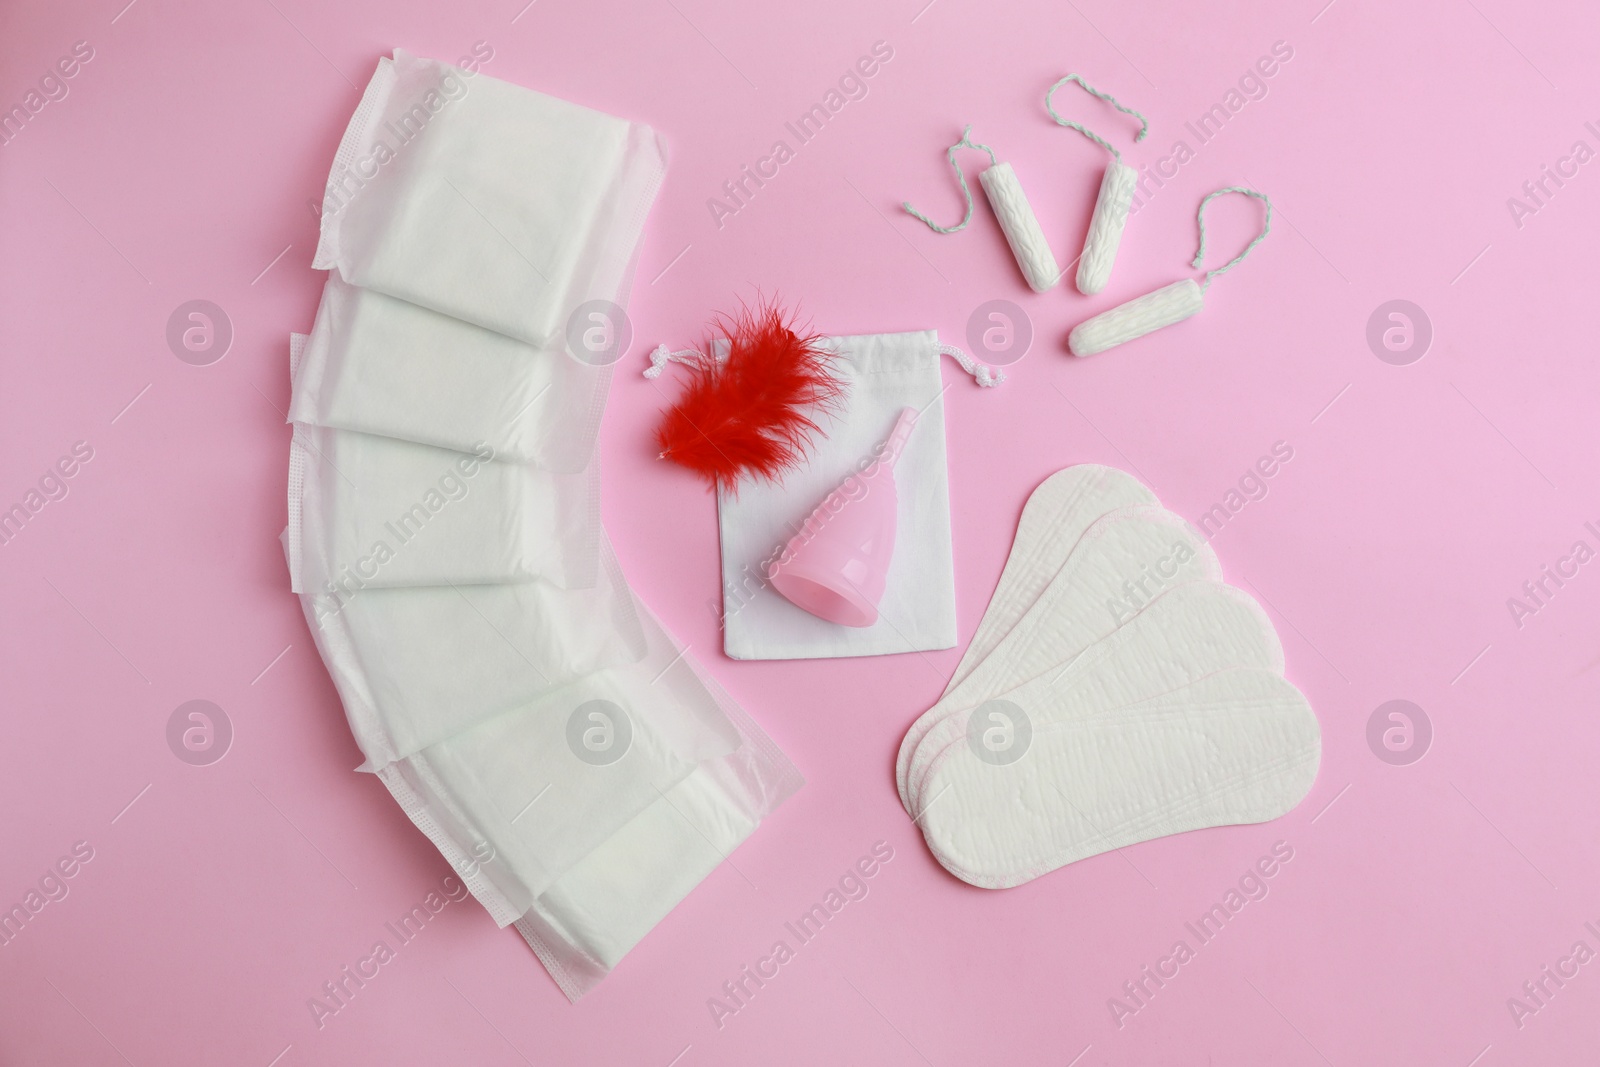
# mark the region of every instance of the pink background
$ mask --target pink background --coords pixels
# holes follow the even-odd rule
[[[1471,0],[1186,4],[921,2],[749,6],[705,0],[378,3],[19,0],[0,8],[0,104],[10,108],[80,39],[95,56],[0,154],[0,506],[10,506],[80,439],[95,455],[0,554],[5,742],[0,764],[0,905],[10,907],[80,840],[94,856],[0,957],[0,1062],[89,1064],[602,1063],[1545,1064],[1591,1062],[1600,1033],[1600,963],[1589,963],[1519,1028],[1506,1002],[1600,923],[1600,862],[1596,856],[1600,563],[1590,563],[1519,629],[1505,602],[1600,520],[1594,441],[1593,235],[1600,220],[1600,162],[1589,163],[1519,228],[1505,202],[1600,121],[1594,6]],[[798,763],[809,783],[579,1005],[568,1004],[524,945],[471,904],[451,906],[320,1030],[306,1003],[449,872],[360,761],[288,585],[283,559],[287,332],[309,326],[320,288],[312,211],[339,135],[378,56],[395,46],[454,60],[481,40],[495,51],[484,72],[657,126],[671,144],[670,175],[649,225],[631,313],[637,332],[603,426],[606,520],[634,587]],[[1301,808],[1274,824],[1191,833],[1100,856],[1005,893],[974,890],[942,873],[896,802],[891,763],[904,728],[940,691],[961,651],[853,661],[734,664],[718,652],[713,501],[687,474],[655,461],[647,437],[671,389],[638,377],[648,346],[693,342],[707,316],[760,288],[798,302],[827,333],[931,328],[962,345],[972,309],[1000,297],[1027,309],[1037,341],[1001,389],[978,390],[947,361],[949,450],[961,640],[968,641],[999,575],[1025,495],[1052,470],[1083,461],[1126,467],[1194,521],[1280,440],[1295,456],[1213,541],[1230,579],[1266,603],[1324,727],[1321,778]],[[1197,154],[1131,222],[1111,286],[1099,297],[1027,291],[986,206],[965,234],[938,238],[896,208],[902,198],[951,221],[960,209],[942,152],[966,122],[1015,166],[1062,261],[1080,246],[1104,155],[1046,118],[1042,90],[1070,69],[1146,111],[1153,133],[1125,158],[1150,164],[1183,138]],[[1064,355],[1064,332],[1089,314],[1191,273],[1195,208],[1205,191],[1240,182],[1268,191],[1280,211],[1272,235],[1187,324],[1089,361]],[[705,1003],[880,840],[895,853],[854,903],[719,1030]],[[881,39],[894,56],[820,135],[719,229],[705,203]],[[1107,1004],[1280,839],[1295,855],[1241,914],[1119,1029]],[[176,360],[163,339],[169,314],[196,297],[218,302],[236,330],[226,358],[201,368]],[[222,706],[236,731],[225,759],[200,768],[176,760],[164,736],[173,709],[197,697]],[[1405,367],[1377,360],[1364,335],[1373,309],[1396,297],[1420,304],[1436,332],[1426,357]],[[1431,751],[1408,767],[1380,762],[1365,739],[1372,710],[1401,697],[1422,706],[1435,728]],[[1294,55],[1208,145],[1184,130],[1280,40]],[[1244,246],[1257,217],[1243,200],[1215,205],[1215,261]],[[1062,104],[1126,146],[1128,127],[1073,93]]]

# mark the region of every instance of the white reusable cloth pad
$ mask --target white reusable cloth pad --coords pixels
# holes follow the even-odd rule
[[[577,474],[557,474],[494,459],[486,447],[474,455],[371,434],[296,424],[292,441],[286,543],[295,593],[323,593],[398,586],[486,584],[543,579],[565,588],[584,588],[595,581],[600,533],[598,463]]]
[[[367,758],[366,769],[376,769],[518,707],[592,672],[639,662],[647,650],[634,600],[608,543],[602,541],[599,577],[593,589],[563,590],[545,582],[365,589],[351,594],[311,594],[301,597],[307,622],[341,698],[351,729]]]
[[[818,436],[804,467],[786,476],[781,484],[742,483],[735,493],[718,493],[718,510],[722,566],[724,651],[734,659],[787,659],[862,656],[945,649],[956,644],[956,628],[940,348],[934,331],[829,338],[824,343],[836,355],[831,367],[846,389],[839,413],[819,420],[826,437]],[[888,435],[901,408],[916,408],[918,420],[893,471],[898,499],[897,541],[875,625],[849,628],[813,616],[778,594],[766,578],[766,565],[780,553],[807,515],[852,473]]]
[[[916,721],[903,740],[895,771],[903,805],[922,829],[931,852],[953,875],[986,889],[1015,886],[1063,865],[1109,849],[1191,829],[1276,818],[1295,807],[1314,782],[1320,754],[1318,722],[1302,695],[1284,680],[1281,646],[1265,613],[1245,594],[1221,583],[1217,558],[1182,519],[1156,506],[1153,495],[1133,479],[1109,468],[1085,466],[1058,472],[1037,489],[1025,507],[1012,557],[968,654],[940,702]]]
[[[330,273],[310,336],[291,335],[291,373],[295,381],[288,421],[388,436],[470,453],[484,444],[500,459],[522,461],[545,470],[575,473],[589,464],[613,369],[578,360],[561,345],[541,350],[502,335],[376,292],[356,288]]]
[[[587,301],[619,302],[647,214],[665,171],[664,145],[654,130],[477,73],[396,50],[392,59],[381,58],[341,141],[329,174],[313,268],[336,269],[344,280],[541,347],[561,342],[570,315]]]

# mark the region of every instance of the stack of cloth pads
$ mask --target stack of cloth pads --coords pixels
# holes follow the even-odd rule
[[[654,130],[401,50],[380,63],[339,146],[328,184],[315,267],[331,270],[310,335],[291,338],[292,436],[285,545],[293,585],[366,762],[501,927],[513,924],[570,999],[587,991],[802,783],[796,769],[633,596],[599,521],[597,435],[618,343],[570,346],[569,335],[618,326],[645,220],[664,173],[664,147]]]
[[[1136,479],[1112,468],[1084,464],[1057,472],[1038,487],[1025,506],[1002,578],[970,646],[940,701],[913,723],[899,750],[895,773],[902,803],[937,860],[956,877],[984,889],[1014,887],[1079,859],[1158,837],[1207,827],[1268,821],[1293,810],[1313,786],[1320,759],[1320,726],[1304,695],[1283,678],[1284,656],[1270,619],[1249,595],[1222,582],[1217,556],[1184,520],[1160,507],[1154,494]]]

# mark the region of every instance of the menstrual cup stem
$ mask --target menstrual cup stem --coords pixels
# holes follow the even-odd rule
[[[908,406],[901,410],[884,446],[884,452],[879,461],[885,469],[892,469],[898,460],[914,426],[918,416],[916,409]]]

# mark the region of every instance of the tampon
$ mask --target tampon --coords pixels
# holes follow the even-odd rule
[[[1202,309],[1204,293],[1214,277],[1227,272],[1240,263],[1270,232],[1272,209],[1270,201],[1264,194],[1243,187],[1228,187],[1209,194],[1203,199],[1197,214],[1200,241],[1192,266],[1199,267],[1205,256],[1204,208],[1216,197],[1229,193],[1238,193],[1263,201],[1266,212],[1262,230],[1237,257],[1220,267],[1206,272],[1203,285],[1186,278],[1099,314],[1075,327],[1068,336],[1068,349],[1076,357],[1094,355],[1191,317]]]
[[[979,179],[1019,266],[1030,287],[1036,292],[1045,292],[1056,284],[1062,273],[1048,245],[1044,232],[1031,208],[1013,169],[1009,163],[998,162],[979,174]]]
[[[1112,160],[1103,176],[1090,225],[1086,234],[1076,279],[1077,288],[1087,296],[1102,291],[1110,277],[1139,175],[1136,169],[1122,163],[1120,153],[1115,147],[1082,124],[1065,119],[1055,111],[1052,101],[1054,92],[1068,82],[1076,83],[1091,95],[1140,120],[1142,126],[1134,141],[1142,141],[1148,130],[1148,121],[1138,112],[1121,104],[1115,98],[1092,87],[1077,74],[1069,74],[1052,85],[1045,96],[1045,107],[1053,120],[1064,127],[1076,130],[1111,154]]]
[[[1104,312],[1078,325],[1069,333],[1068,346],[1073,356],[1084,357],[1099,353],[1190,317],[1202,309],[1203,297],[1200,287],[1191,279],[1183,279]]]
[[[1130,207],[1132,195],[1139,176],[1135,168],[1113,160],[1105,171],[1079,263],[1076,279],[1077,288],[1085,295],[1093,295],[1102,291],[1111,275]]]
[[[966,207],[963,219],[953,227],[941,226],[906,202],[901,206],[937,233],[946,234],[960,231],[969,223],[973,211],[972,196],[965,177],[956,161],[956,151],[964,147],[981,150],[989,156],[991,166],[978,174],[986,195],[1028,284],[1037,292],[1045,292],[1059,280],[1061,272],[1038,221],[1011,166],[998,161],[992,148],[984,144],[971,142],[969,124],[960,140],[948,149],[947,158],[955,172],[962,191]]]

